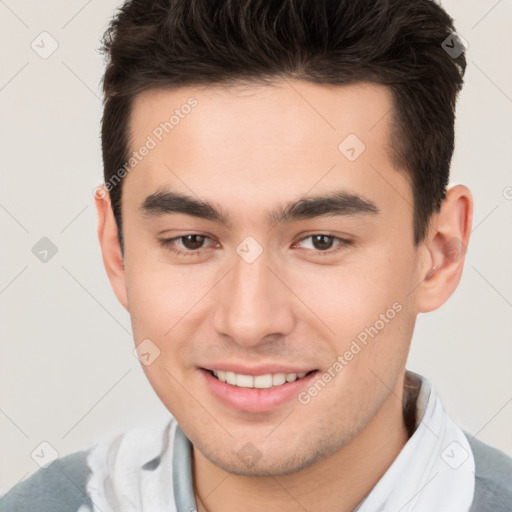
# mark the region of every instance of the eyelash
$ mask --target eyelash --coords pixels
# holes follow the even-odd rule
[[[320,250],[305,249],[316,255],[331,255],[349,246],[353,245],[354,241],[352,240],[325,234],[323,233],[314,233],[316,234],[308,235],[292,245],[294,246],[303,241],[314,237],[315,236],[325,236],[338,242],[334,249],[333,248],[322,251]],[[179,250],[174,247],[174,242],[182,239],[188,236],[195,235],[193,234],[189,235],[184,235],[168,239],[158,239],[159,242],[162,247],[180,256],[196,256],[201,254],[202,247],[196,250]],[[201,235],[195,234],[198,236],[203,236],[205,239],[212,240],[205,235]]]
[[[205,235],[194,234],[184,235],[178,237],[167,239],[159,239],[160,245],[164,248],[180,256],[195,256],[199,255],[203,247],[197,250],[186,250],[182,251],[175,248],[174,246],[174,242],[181,239],[185,238],[187,236],[197,235],[198,236],[204,236],[205,240],[206,239],[212,240]]]

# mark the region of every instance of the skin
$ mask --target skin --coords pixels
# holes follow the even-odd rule
[[[96,198],[99,238],[106,270],[116,295],[131,315],[135,344],[148,337],[160,349],[160,356],[144,370],[153,388],[194,445],[194,482],[199,510],[293,511],[300,510],[350,511],[368,494],[409,439],[402,418],[402,390],[407,356],[417,314],[438,308],[454,293],[462,275],[464,258],[449,258],[445,246],[453,237],[468,245],[474,200],[465,185],[451,186],[440,212],[433,215],[427,238],[418,248],[413,247],[412,190],[404,172],[394,167],[389,152],[391,95],[384,86],[361,84],[338,87],[284,80],[268,85],[190,87],[169,91],[145,91],[135,99],[131,121],[132,149],[140,147],[155,127],[193,96],[199,103],[124,179],[122,202],[125,254],[121,254],[108,195]],[[402,309],[306,406],[293,399],[267,413],[252,413],[228,407],[211,394],[200,371],[218,362],[304,365],[325,373],[362,330],[372,325],[398,300]],[[265,214],[280,204],[341,189],[362,195],[378,205],[379,215],[330,216],[270,224]],[[146,197],[163,187],[214,203],[232,220],[231,225],[177,213],[147,216],[139,210]],[[157,240],[200,233],[209,237],[195,255],[176,255]],[[352,239],[354,244],[318,253],[308,235],[321,234]],[[352,163],[337,148],[349,133],[356,134],[367,149]],[[264,249],[251,265],[238,256],[236,247],[249,235]],[[251,468],[236,454],[249,442],[261,457]],[[187,252],[181,240],[173,246]],[[437,271],[424,279],[435,264]]]

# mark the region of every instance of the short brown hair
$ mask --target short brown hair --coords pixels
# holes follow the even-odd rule
[[[438,211],[446,193],[454,144],[455,101],[462,86],[466,63],[464,52],[450,55],[443,47],[443,43],[454,35],[453,19],[433,0],[130,0],[115,14],[104,36],[101,49],[107,56],[107,65],[103,80],[104,104],[102,123],[102,146],[105,183],[112,183],[112,178],[128,161],[130,149],[129,121],[133,98],[142,91],[158,88],[170,89],[185,86],[287,77],[323,84],[348,84],[367,82],[385,85],[391,90],[393,99],[392,144],[395,167],[404,170],[411,183],[414,201],[413,225],[415,246],[424,240],[434,208]],[[119,240],[123,249],[121,213],[122,180],[118,186],[108,187],[119,234]]]

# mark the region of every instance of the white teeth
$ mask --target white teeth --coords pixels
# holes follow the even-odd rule
[[[271,374],[264,374],[266,375],[255,376],[254,379],[254,388],[264,389],[272,387],[273,383],[273,378]]]
[[[286,381],[286,375],[283,373],[276,373],[278,374],[274,374],[272,380],[272,385],[275,386],[284,384]]]
[[[266,389],[276,386],[282,385],[288,382],[292,382],[305,376],[307,372],[285,374],[284,373],[269,374],[254,376],[233,373],[235,372],[216,370],[212,370],[212,373],[221,381],[234,386],[247,388]]]
[[[238,387],[253,388],[254,386],[254,377],[248,375],[236,374],[236,384]]]

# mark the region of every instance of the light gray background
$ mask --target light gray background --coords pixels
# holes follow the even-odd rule
[[[150,387],[134,354],[129,315],[117,302],[104,271],[96,235],[96,221],[92,191],[102,178],[99,130],[101,107],[99,83],[104,64],[97,51],[101,34],[119,1],[26,1],[0,0],[2,63],[0,71],[1,153],[0,221],[2,235],[0,277],[1,338],[0,377],[1,490],[5,490],[39,468],[30,455],[45,440],[61,455],[76,451],[116,432],[169,415]],[[473,231],[461,283],[453,296],[440,310],[419,316],[408,367],[427,376],[434,384],[454,418],[471,433],[512,455],[512,350],[511,339],[512,315],[512,216],[512,178],[511,174],[512,108],[512,1],[453,0],[443,2],[469,46],[466,85],[458,106],[456,151],[452,169],[452,182],[463,183],[472,190],[475,200]],[[58,48],[48,59],[42,59],[30,45],[44,30],[58,42]],[[47,264],[38,260],[30,250],[43,237],[49,237],[59,250]]]

